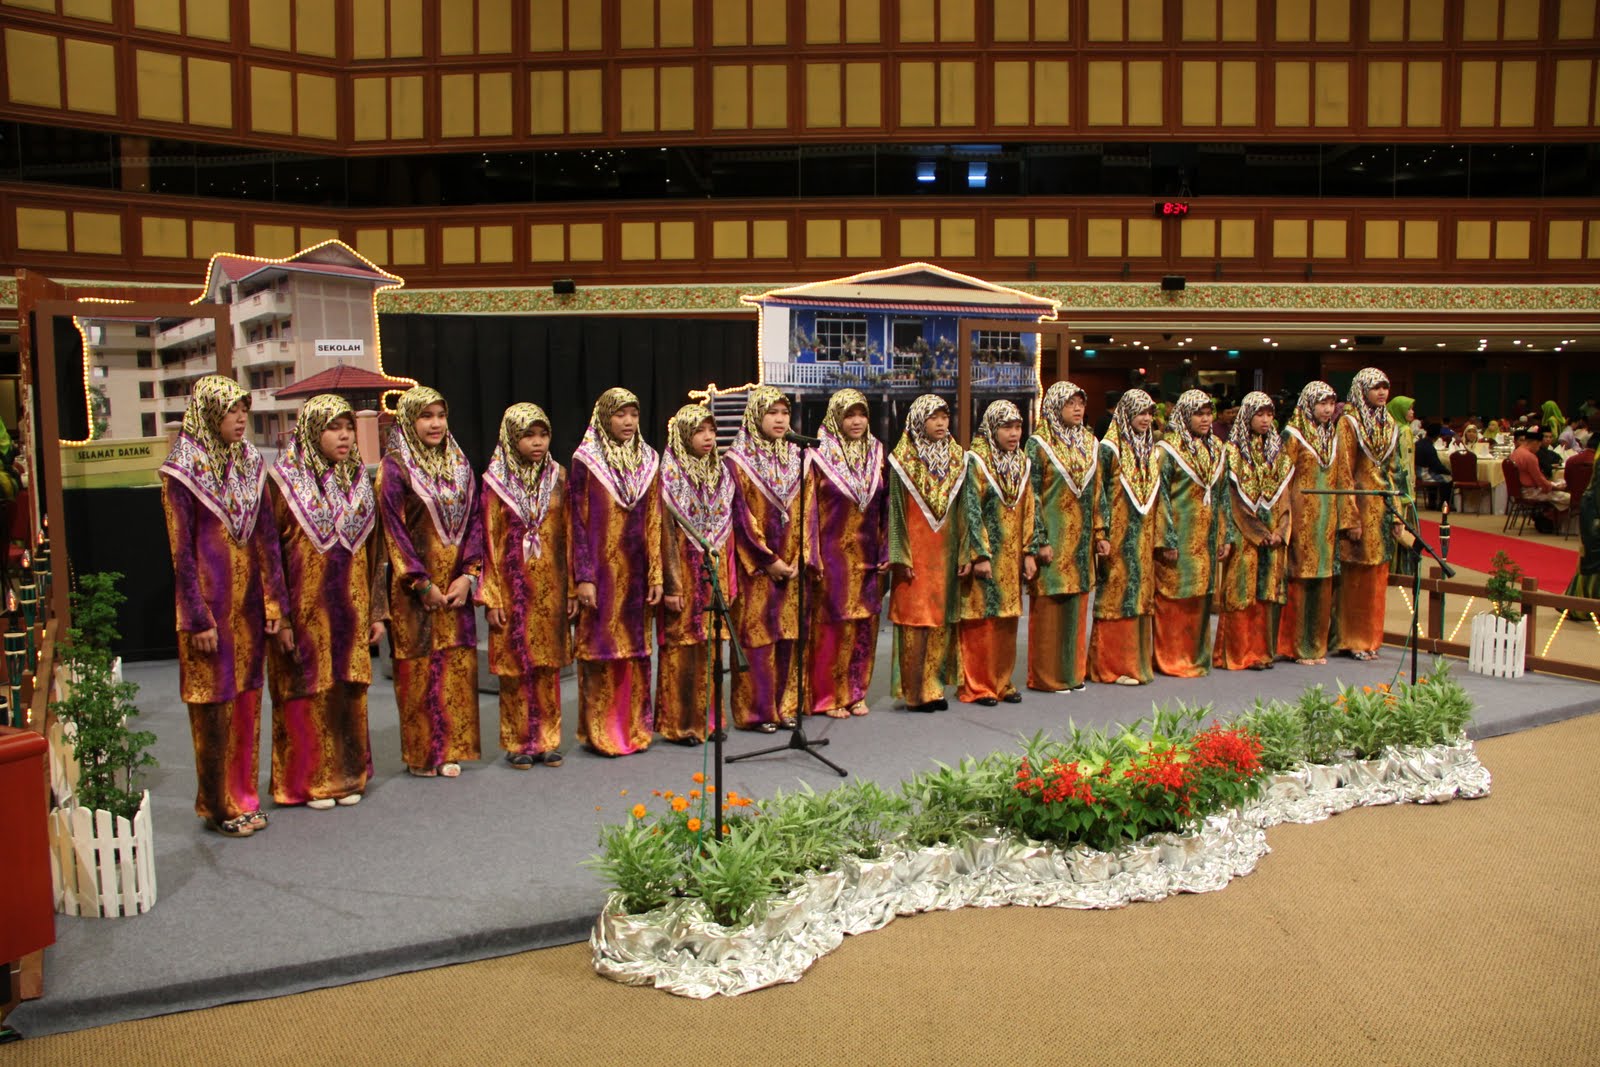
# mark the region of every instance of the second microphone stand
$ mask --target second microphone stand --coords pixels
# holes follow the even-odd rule
[[[1397,540],[1396,549],[1410,552],[1413,556],[1413,585],[1411,601],[1410,655],[1411,667],[1411,684],[1416,685],[1418,674],[1419,617],[1421,584],[1421,557],[1424,552],[1440,565],[1444,578],[1453,578],[1456,572],[1433,548],[1422,536],[1419,528],[1405,518],[1402,512],[1395,507],[1395,493],[1382,493],[1385,508],[1390,520],[1412,536],[1413,544],[1407,547]]]

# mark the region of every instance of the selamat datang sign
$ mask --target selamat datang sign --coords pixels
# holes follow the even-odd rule
[[[314,341],[314,352],[316,356],[327,358],[361,358],[365,356],[365,339],[318,339]]]

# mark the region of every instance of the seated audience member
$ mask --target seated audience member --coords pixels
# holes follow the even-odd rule
[[[1565,491],[1565,481],[1550,481],[1541,470],[1537,454],[1541,441],[1541,434],[1525,430],[1518,433],[1517,446],[1511,457],[1516,469],[1523,498],[1548,504],[1544,518],[1552,522],[1556,513],[1565,512],[1570,505],[1570,494]],[[1543,523],[1536,523],[1544,533]]]
[[[1417,440],[1415,447],[1417,476],[1419,481],[1435,483],[1449,483],[1451,479],[1450,469],[1439,456],[1435,438],[1438,434],[1440,427],[1434,426]]]
[[[1586,417],[1580,416],[1573,419],[1564,429],[1557,439],[1560,448],[1575,452],[1587,446],[1589,435]]]
[[[1476,455],[1485,456],[1489,454],[1489,446],[1475,423],[1469,422],[1464,428],[1461,434],[1457,435],[1451,442],[1449,451],[1453,452],[1462,451],[1470,452]]]
[[[1545,477],[1549,478],[1554,470],[1564,462],[1563,458],[1555,448],[1554,435],[1550,430],[1533,427],[1528,432],[1537,444],[1535,451],[1538,466]]]

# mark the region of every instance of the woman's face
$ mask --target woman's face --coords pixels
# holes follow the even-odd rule
[[[442,403],[435,402],[426,406],[414,424],[418,438],[428,447],[439,447],[448,432],[448,424],[446,408]]]
[[[240,399],[232,404],[223,415],[219,423],[218,430],[219,436],[225,444],[234,444],[243,440],[248,422],[248,415],[244,400]]]
[[[1375,408],[1386,406],[1390,396],[1390,384],[1382,383],[1367,389],[1365,395],[1368,404]]]
[[[1250,425],[1250,431],[1257,435],[1266,435],[1272,431],[1275,413],[1274,409],[1270,407],[1265,407],[1256,412],[1251,418]]]
[[[994,436],[997,447],[1004,452],[1013,452],[1019,448],[1022,438],[1023,425],[1020,419],[1002,424],[995,429]]]
[[[930,439],[936,441],[945,439],[949,434],[950,415],[946,410],[939,410],[927,418],[924,423],[924,434]]]
[[[331,463],[337,464],[346,461],[349,457],[355,441],[354,419],[349,415],[340,415],[331,421],[319,435],[318,446],[323,457]]]
[[[607,417],[607,430],[615,440],[626,443],[632,440],[637,434],[639,418],[639,407],[634,404],[628,404],[619,408]]]
[[[787,402],[781,401],[772,406],[760,419],[760,431],[768,441],[779,441],[790,430],[790,409]]]
[[[716,445],[716,425],[712,419],[704,419],[687,441],[691,454],[697,457],[704,457],[712,453]]]
[[[850,407],[840,419],[840,427],[845,439],[852,441],[861,440],[867,433],[869,422],[868,410],[862,405],[857,404]]]
[[[1188,416],[1188,429],[1190,434],[1197,437],[1209,436],[1214,419],[1214,409],[1209,404]]]
[[[548,453],[551,436],[549,428],[537,422],[516,440],[516,448],[519,455],[525,462],[534,465],[541,464]]]
[[[1063,424],[1069,427],[1075,427],[1083,424],[1085,418],[1086,404],[1085,400],[1082,396],[1074,395],[1064,403],[1060,410],[1060,417]]]
[[[1132,416],[1130,420],[1130,424],[1135,432],[1143,434],[1149,430],[1155,417],[1152,409],[1147,409]]]
[[[1332,419],[1336,409],[1336,401],[1333,397],[1316,402],[1313,407],[1313,416],[1318,424],[1328,424]]]

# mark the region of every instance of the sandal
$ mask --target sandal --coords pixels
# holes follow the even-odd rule
[[[259,831],[266,829],[269,824],[268,816],[263,812],[259,810],[255,810],[247,813],[240,817],[247,820],[252,830]]]
[[[363,798],[363,794],[359,793],[353,793],[336,799],[339,806],[353,806],[360,803]]]
[[[864,701],[857,701],[850,705],[848,709],[849,714],[853,716],[864,716],[868,714],[870,709]]]
[[[771,734],[776,733],[779,727],[777,723],[761,723],[755,727],[760,732],[767,734]]]
[[[408,774],[412,776],[424,778],[432,778],[438,776],[438,769],[434,767],[428,767],[420,768],[407,765]]]
[[[255,831],[250,822],[249,815],[243,815],[232,819],[220,820],[213,818],[206,819],[204,824],[206,828],[223,836],[239,838],[252,836]]]
[[[830,708],[824,713],[826,717],[836,719],[841,719],[850,718],[851,712],[845,708]]]
[[[315,798],[306,802],[306,807],[313,810],[328,810],[334,808],[337,802],[332,798]]]
[[[461,766],[457,763],[453,761],[442,764],[438,769],[438,774],[443,777],[450,778],[455,778],[460,776],[461,772]]]
[[[530,770],[534,765],[537,759],[533,755],[522,753],[507,753],[506,760],[512,768],[520,770]]]
[[[1001,697],[1002,702],[1009,704],[1020,704],[1023,698],[1020,692],[1013,690]]]
[[[795,716],[784,716],[780,718],[778,725],[785,730],[793,730],[797,728],[797,720]]]
[[[558,750],[552,750],[543,754],[542,761],[545,766],[553,768],[560,767],[564,761],[563,754]]]
[[[1124,675],[1119,675],[1115,680],[1115,684],[1119,685],[1132,686],[1143,684],[1141,681],[1130,676]]]

